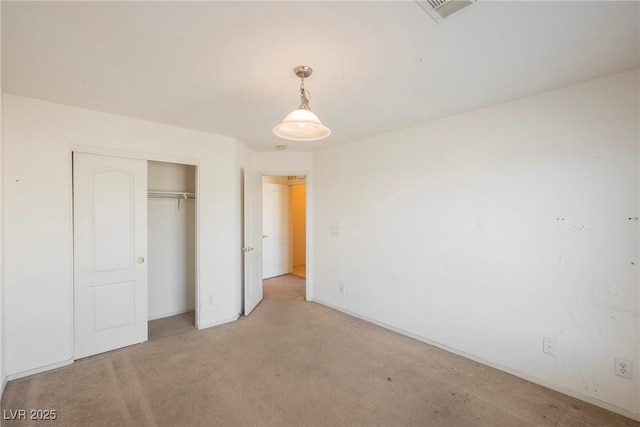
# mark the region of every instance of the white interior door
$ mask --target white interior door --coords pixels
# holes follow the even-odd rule
[[[243,242],[244,266],[244,314],[247,315],[254,309],[263,298],[263,292],[261,274],[261,262],[260,221],[260,197],[261,177],[252,170],[244,169],[244,210],[243,214],[244,218]]]
[[[147,247],[147,162],[142,160],[78,153],[74,153],[73,163],[74,217],[74,289],[75,359],[146,341],[148,337],[147,332],[147,266],[145,262]]]
[[[263,208],[262,212],[263,266],[263,278],[265,279],[290,273],[291,269],[290,262],[291,258],[290,253],[290,245],[289,230],[290,226],[289,217],[289,186],[283,184],[263,183],[262,190]]]

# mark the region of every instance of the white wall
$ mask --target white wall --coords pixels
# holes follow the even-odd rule
[[[0,184],[0,399],[3,393],[6,382],[6,373],[5,364],[6,360],[5,353],[5,324],[4,317],[5,313],[4,306],[5,302],[4,293],[4,269],[3,232],[4,227],[3,214],[3,200],[2,187]],[[3,101],[1,63],[1,58],[0,61],[0,183],[4,175],[2,166],[3,160],[3,142],[4,138],[3,123]],[[1,21],[1,13],[2,5],[0,1],[0,23]],[[0,47],[2,45],[0,36]],[[1,24],[0,26],[0,35],[1,33]],[[0,57],[2,56],[0,51]]]
[[[149,319],[156,319],[195,310],[195,270],[196,226],[195,221],[196,199],[185,200],[161,198],[148,198],[148,313]],[[172,163],[148,161],[148,190],[196,193],[195,181],[196,171],[195,166]]]
[[[73,358],[73,323],[71,149],[81,147],[89,151],[198,165],[198,275],[200,285],[198,327],[204,327],[235,319],[238,312],[235,308],[239,278],[234,250],[238,245],[235,232],[237,195],[233,184],[238,178],[235,166],[235,141],[230,138],[107,114],[11,95],[4,95],[4,214],[6,326],[6,365],[8,374],[13,375],[39,368],[54,365]]]
[[[315,228],[315,299],[406,332],[547,385],[637,417],[639,411],[639,234],[639,73],[635,70],[321,151],[314,153]],[[614,359],[618,355],[634,362],[635,378],[630,380],[614,376]],[[543,336],[557,340],[557,356],[542,354]],[[331,235],[331,226],[338,226],[339,236]],[[339,283],[345,283],[345,294],[339,292]]]
[[[309,152],[259,152],[254,154],[254,164],[255,170],[265,175],[273,174],[274,175],[296,175],[313,169],[313,153]]]

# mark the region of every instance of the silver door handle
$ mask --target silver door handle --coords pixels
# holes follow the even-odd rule
[[[137,259],[137,263],[139,264],[143,264],[145,261],[144,257],[138,257]]]
[[[270,236],[266,234],[264,234],[263,233],[262,238],[266,238]]]

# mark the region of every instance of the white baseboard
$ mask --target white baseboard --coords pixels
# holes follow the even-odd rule
[[[7,382],[32,375],[47,371],[69,365],[74,363],[74,359],[64,361],[60,362],[29,370],[9,375],[4,379],[2,386],[3,391]],[[225,319],[214,322],[213,323],[198,325],[195,327],[199,330],[232,322],[237,320],[239,316],[234,317]],[[194,310],[189,310],[174,314],[179,314],[188,312]]]
[[[360,319],[392,331],[425,343],[449,352],[502,371],[536,384],[594,405],[637,421],[640,421],[640,413],[635,413],[607,402],[602,401],[556,385],[531,375],[518,371],[447,346],[424,337],[419,336],[367,317],[333,305],[322,300],[314,299],[312,301],[320,304],[335,310]]]
[[[55,369],[72,364],[75,361],[72,359],[60,362],[33,369],[26,371],[14,374],[8,375],[5,380],[6,382],[14,380],[36,374]]]
[[[195,308],[189,308],[187,309],[177,310],[162,314],[151,316],[147,320],[150,321],[173,316],[196,311],[195,310]]]
[[[217,326],[228,323],[238,320],[239,316],[240,315],[238,315],[233,317],[220,320],[215,322],[204,324],[199,324],[195,327],[199,330],[206,329],[212,327]]]

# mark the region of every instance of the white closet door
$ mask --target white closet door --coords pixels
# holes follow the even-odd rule
[[[74,276],[75,354],[76,359],[146,341],[147,337],[147,268],[145,260],[147,248],[147,165],[145,160],[140,160],[80,153],[74,153],[73,163],[74,215]]]

